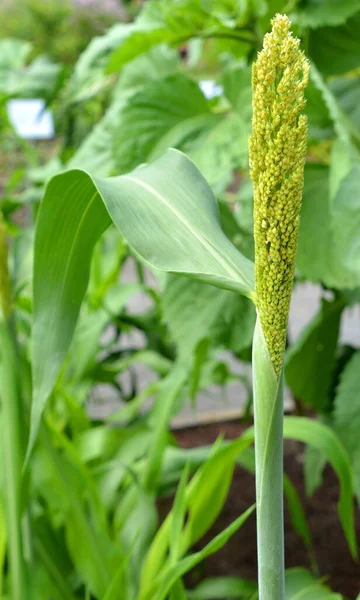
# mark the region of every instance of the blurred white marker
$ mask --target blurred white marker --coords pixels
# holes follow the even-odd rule
[[[7,102],[7,108],[9,120],[18,136],[25,139],[51,139],[55,136],[53,118],[51,111],[45,108],[45,101],[42,99],[14,99]]]
[[[199,82],[199,86],[204,95],[207,99],[211,99],[215,97],[217,97],[221,95],[223,91],[223,87],[212,80],[204,80]]]

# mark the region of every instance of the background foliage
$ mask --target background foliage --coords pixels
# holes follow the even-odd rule
[[[251,402],[251,383],[224,359],[224,350],[243,363],[249,363],[255,316],[251,301],[230,290],[217,290],[207,272],[203,283],[177,274],[166,275],[141,260],[143,244],[152,244],[151,231],[141,239],[136,252],[128,247],[120,216],[114,228],[103,206],[82,222],[81,203],[95,180],[103,186],[101,193],[109,209],[107,177],[124,175],[144,162],[154,164],[170,146],[182,151],[195,163],[216,196],[223,233],[246,258],[253,258],[252,219],[252,191],[248,170],[248,137],[251,126],[251,64],[276,11],[288,13],[312,63],[306,110],[309,121],[309,140],[295,286],[307,280],[322,289],[318,313],[295,340],[289,338],[285,374],[299,416],[289,416],[289,436],[312,446],[305,453],[305,478],[310,493],[320,484],[323,467],[330,460],[341,482],[339,513],[349,544],[355,554],[352,514],[352,484],[357,501],[360,496],[359,393],[359,348],[341,343],[341,319],[348,310],[358,310],[360,299],[360,76],[359,5],[354,0],[304,0],[287,3],[282,0],[150,0],[146,3],[126,3],[119,18],[76,11],[70,4],[28,2],[20,17],[16,4],[0,23],[0,124],[3,165],[0,170],[0,189],[9,238],[17,360],[12,363],[20,389],[13,391],[19,414],[20,448],[4,435],[3,457],[16,456],[21,468],[30,427],[32,383],[37,387],[40,375],[49,381],[35,416],[37,420],[47,401],[41,427],[20,486],[11,488],[3,476],[0,540],[2,598],[79,598],[140,600],[220,598],[256,598],[256,585],[236,578],[200,583],[196,590],[187,590],[182,576],[227,541],[249,514],[240,517],[201,551],[191,553],[191,546],[211,527],[225,502],[236,460],[252,470],[251,430],[237,441],[189,451],[179,450],[169,430],[170,420],[213,383],[224,387],[240,378]],[[6,101],[18,97],[42,97],[55,114],[57,137],[50,143],[31,143],[18,138],[7,118]],[[341,598],[300,568],[287,574],[288,598],[295,598],[300,588],[304,598]],[[39,214],[37,242],[43,262],[32,281],[35,222],[48,180],[63,171],[73,187],[66,196],[62,179],[53,179],[46,191],[53,204]],[[311,550],[311,540],[301,504],[289,481],[285,488],[295,529]],[[94,422],[89,415],[88,400],[105,393],[116,400],[116,411]],[[50,329],[46,317],[55,305],[48,301],[57,284],[43,285],[48,263],[52,263],[63,286],[57,290],[59,311]],[[30,345],[34,291],[38,288],[34,306],[43,317],[40,351]],[[172,512],[161,526],[158,521],[156,497],[176,491]],[[8,556],[18,555],[27,589],[15,593],[16,572],[10,570]],[[84,228],[78,236],[81,261],[65,264],[74,240],[78,218]],[[51,226],[59,247],[43,248],[40,234]],[[169,216],[166,242],[170,246],[181,233]],[[173,177],[174,187],[191,168],[181,162]],[[130,308],[140,292],[146,301],[136,315]],[[139,376],[139,364],[151,374],[147,386]],[[207,199],[193,186],[194,203]],[[9,391],[1,375],[2,403]],[[228,241],[219,232],[218,254]],[[85,169],[91,176],[74,175],[73,168]],[[12,548],[18,530],[21,548]],[[9,516],[9,506],[17,506],[18,513]],[[58,217],[67,205],[67,221]],[[5,407],[1,426],[7,428]],[[204,81],[213,82],[209,95]],[[177,270],[191,272],[191,265]]]

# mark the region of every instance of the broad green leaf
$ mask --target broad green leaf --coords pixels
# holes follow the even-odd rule
[[[222,75],[222,81],[224,89],[224,93],[235,109],[241,114],[242,118],[248,122],[251,122],[252,110],[251,72],[251,68],[245,67],[242,63],[233,62],[224,71]]]
[[[328,107],[324,100],[322,93],[315,84],[312,77],[309,80],[306,90],[306,104],[305,111],[308,118],[309,131],[308,134],[309,142],[325,139],[333,136],[333,121],[330,116]]]
[[[67,169],[80,168],[94,173],[98,176],[108,176],[117,172],[115,166],[114,153],[118,155],[117,150],[117,144],[122,142],[122,136],[117,134],[122,117],[122,111],[131,101],[132,96],[155,80],[164,78],[177,70],[178,62],[176,52],[166,46],[162,45],[139,57],[123,69],[115,88],[111,104],[100,121],[95,126],[81,144],[67,164]],[[114,137],[118,140],[115,144]],[[92,42],[88,48],[90,49]]]
[[[254,259],[253,219],[253,190],[252,185],[250,186],[248,181],[242,183],[239,193],[234,204],[223,201],[219,202],[221,224],[224,231],[227,236],[241,253],[251,260]]]
[[[119,73],[119,78],[115,90],[116,95],[121,94],[123,90],[138,90],[143,88],[152,81],[161,80],[179,71],[181,67],[181,59],[177,50],[169,47],[166,43],[153,48],[145,54],[143,54],[124,66]]]
[[[199,135],[194,144],[180,148],[186,151],[212,187],[216,193],[223,193],[232,182],[234,170],[240,168],[245,169],[248,165],[248,137],[250,133],[250,120],[246,121],[242,114],[231,113],[224,116],[216,122],[213,127],[205,128]]]
[[[181,73],[164,79],[151,82],[130,98],[128,102],[122,110],[113,138],[113,151],[117,173],[124,173],[133,169],[141,163],[146,162],[154,148],[170,130],[181,123],[183,128],[187,129],[187,122],[195,117],[209,114],[209,106],[198,85]],[[165,150],[170,146],[171,142],[166,145]]]
[[[29,42],[13,38],[5,38],[0,41],[0,94],[7,96],[38,97],[48,96],[55,87],[60,76],[62,68],[43,56],[39,56],[28,65],[26,63],[33,46]]]
[[[302,417],[284,417],[284,437],[297,440],[309,445],[315,448],[324,454],[338,476],[340,483],[340,495],[338,505],[339,517],[353,557],[357,557],[357,552],[354,523],[353,498],[353,485],[351,468],[348,455],[337,435],[328,427],[316,421]]]
[[[290,348],[286,358],[285,375],[286,381],[293,394],[298,400],[323,412],[329,408],[329,392],[333,377],[342,312],[344,308],[343,300],[329,302],[323,299],[320,310],[306,327],[302,331],[300,336]]]
[[[309,54],[319,69],[326,75],[333,75],[340,74],[358,67],[360,62],[360,42],[358,34],[360,23],[360,12],[358,12],[344,23],[338,27],[325,27],[310,31],[309,38]]]
[[[120,119],[121,107],[121,103],[115,101],[107,110],[102,118],[92,129],[71,158],[67,165],[67,169],[81,168],[92,172],[96,172],[98,176],[109,176],[114,170],[114,162],[112,148],[112,142],[115,128]]]
[[[190,160],[177,151],[170,150],[166,155],[151,165],[140,167],[131,174],[109,179],[92,178],[83,171],[70,171],[54,177],[48,186],[38,217],[36,232],[34,268],[33,381],[34,388],[29,449],[33,444],[45,403],[52,390],[72,338],[89,277],[89,266],[94,245],[112,220],[132,247],[148,264],[161,270],[184,274],[223,288],[241,292],[252,297],[254,293],[253,264],[237,251],[221,230],[216,201],[206,182]]]
[[[82,172],[72,172],[64,175],[56,176],[49,185],[39,212],[36,229],[33,284],[34,304],[34,318],[32,338],[33,344],[33,397],[29,448],[33,445],[44,406],[51,392],[72,339],[80,308],[88,282],[92,251],[99,237],[111,222],[103,203],[98,201],[98,193],[89,177]],[[63,178],[69,183],[66,191],[63,184]]]
[[[297,266],[300,272],[301,276],[313,282],[324,281],[330,269],[329,249],[329,241],[331,237],[329,210],[328,168],[320,165],[307,164],[305,170],[305,175],[300,224],[299,243],[297,258]]]
[[[343,272],[344,283],[343,287],[348,288],[352,288],[357,287],[360,281],[360,239],[358,234],[360,223],[360,162],[357,162],[343,179],[339,186],[332,205],[332,212],[334,239],[335,244],[333,250],[335,255],[340,257],[339,261]]]
[[[343,600],[341,595],[333,592],[320,580],[317,581],[309,572],[302,568],[294,568],[286,571],[285,579],[286,593],[286,600]]]
[[[0,68],[1,78],[6,73],[10,72],[11,70],[23,67],[32,49],[32,44],[24,40],[8,37],[10,38],[3,38],[0,42]]]
[[[335,132],[347,147],[349,152],[351,149],[351,141],[352,131],[351,124],[341,107],[338,103],[337,100],[326,83],[322,75],[313,63],[311,66],[311,80],[315,87],[321,94],[330,116],[332,120]]]
[[[360,77],[348,77],[344,76],[330,81],[328,85],[330,89],[336,98],[340,106],[358,132],[360,132]]]
[[[69,101],[73,102],[77,102],[89,99],[103,89],[106,79],[105,68],[109,57],[111,53],[121,42],[126,35],[128,28],[125,24],[119,23],[110,28],[103,36],[93,38],[79,58],[76,64],[70,81],[69,92]]]
[[[341,375],[340,382],[336,395],[333,416],[335,428],[344,445],[349,452],[353,468],[354,480],[356,494],[360,499],[360,446],[358,433],[360,424],[360,399],[359,395],[360,383],[360,351],[357,351],[347,364]]]
[[[329,188],[330,200],[333,200],[339,190],[341,182],[348,173],[352,167],[353,161],[349,151],[348,145],[341,139],[337,138],[334,142],[331,149],[331,159],[329,175]]]
[[[206,179],[216,194],[223,193],[233,180],[233,173],[236,168],[247,168],[248,158],[248,136],[250,132],[250,121],[234,111],[223,114],[215,111],[212,112],[208,111],[180,122],[169,130],[156,144],[150,156],[150,163],[153,158],[161,156],[168,147],[174,147],[186,153],[194,162]],[[233,144],[236,137],[237,143]]]
[[[148,51],[153,47],[162,43],[180,43],[185,37],[185,40],[190,37],[195,30],[197,25],[194,21],[191,22],[192,15],[187,10],[182,19],[171,18],[167,18],[166,9],[167,7],[165,2],[149,2],[145,6],[139,16],[133,24],[127,26],[124,30],[123,40],[119,40],[118,47],[112,54],[108,63],[108,72],[117,71],[127,63],[142,54]],[[199,10],[199,15],[202,15],[201,10]]]
[[[199,0],[182,0],[175,5],[163,0],[157,0],[148,2],[135,22],[127,27],[126,34],[110,58],[108,66],[108,72],[117,71],[125,64],[151,48],[161,43],[167,43],[173,46],[177,46],[184,43],[192,37],[210,36],[214,34],[218,36],[225,35],[231,31],[235,39],[252,42],[253,38],[246,30],[238,31],[246,22],[248,18],[247,9],[244,5],[232,2],[227,6],[222,2],[207,4]]]
[[[63,74],[63,68],[59,65],[52,63],[46,56],[39,56],[33,60],[31,64],[25,67],[19,72],[13,72],[11,80],[10,87],[7,91],[9,95],[13,95],[25,97],[31,97],[35,98],[40,97],[47,98],[51,98],[62,80]]]
[[[355,162],[346,176],[337,183],[337,191],[334,198],[330,199],[329,180],[329,167],[308,164],[305,169],[305,179],[301,217],[297,265],[302,277],[306,278],[313,282],[322,282],[328,287],[338,289],[353,289],[359,287],[360,279],[360,268],[357,249],[358,245],[358,239],[356,227],[359,201],[358,184],[359,162]]]
[[[189,382],[189,396],[191,401],[194,402],[201,383],[201,377],[204,371],[204,367],[209,364],[210,360],[210,351],[211,341],[209,337],[205,337],[198,342],[194,350],[193,357],[193,362],[190,373]]]
[[[356,13],[359,9],[357,3],[352,0],[307,0],[296,6],[296,13],[291,14],[290,18],[303,27],[308,27],[314,29],[325,26],[329,26],[333,27],[345,23],[347,19]]]
[[[240,600],[253,600],[257,589],[256,583],[237,577],[218,577],[206,579],[198,585],[195,589],[187,591],[188,600],[207,600],[210,598],[213,600],[227,600],[231,599]]]
[[[212,131],[223,121],[223,115],[219,114],[214,111],[210,111],[210,103],[206,111],[182,120],[166,131],[163,136],[156,140],[149,158],[149,163],[163,155],[169,147],[181,150],[188,156],[191,150],[196,151],[197,147],[199,146],[204,148],[207,136],[211,136]]]
[[[232,292],[220,290],[208,285],[196,281],[178,277],[169,277],[163,296],[163,314],[171,335],[176,345],[179,358],[186,360],[191,360],[194,349],[200,340],[210,336],[218,346],[228,348],[238,352],[250,346],[252,338],[255,319],[255,311],[251,302],[247,299]]]

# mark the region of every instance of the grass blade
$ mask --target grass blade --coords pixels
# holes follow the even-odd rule
[[[3,450],[5,477],[5,506],[11,586],[11,600],[29,600],[31,596],[27,568],[24,557],[24,548],[21,525],[23,514],[23,490],[22,473],[23,451],[22,442],[23,438],[21,397],[19,387],[18,359],[16,349],[14,334],[10,324],[2,322],[0,326],[1,358],[1,376],[2,424]]]

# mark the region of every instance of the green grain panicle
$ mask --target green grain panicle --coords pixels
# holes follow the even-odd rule
[[[297,245],[302,194],[304,165],[307,143],[307,119],[302,113],[305,106],[304,91],[308,80],[309,64],[299,46],[299,41],[291,36],[290,21],[286,16],[278,15],[272,21],[272,31],[264,37],[264,45],[252,70],[253,104],[252,133],[249,140],[251,177],[254,185],[254,221],[256,300],[259,317],[276,375],[280,374],[283,359]]]

